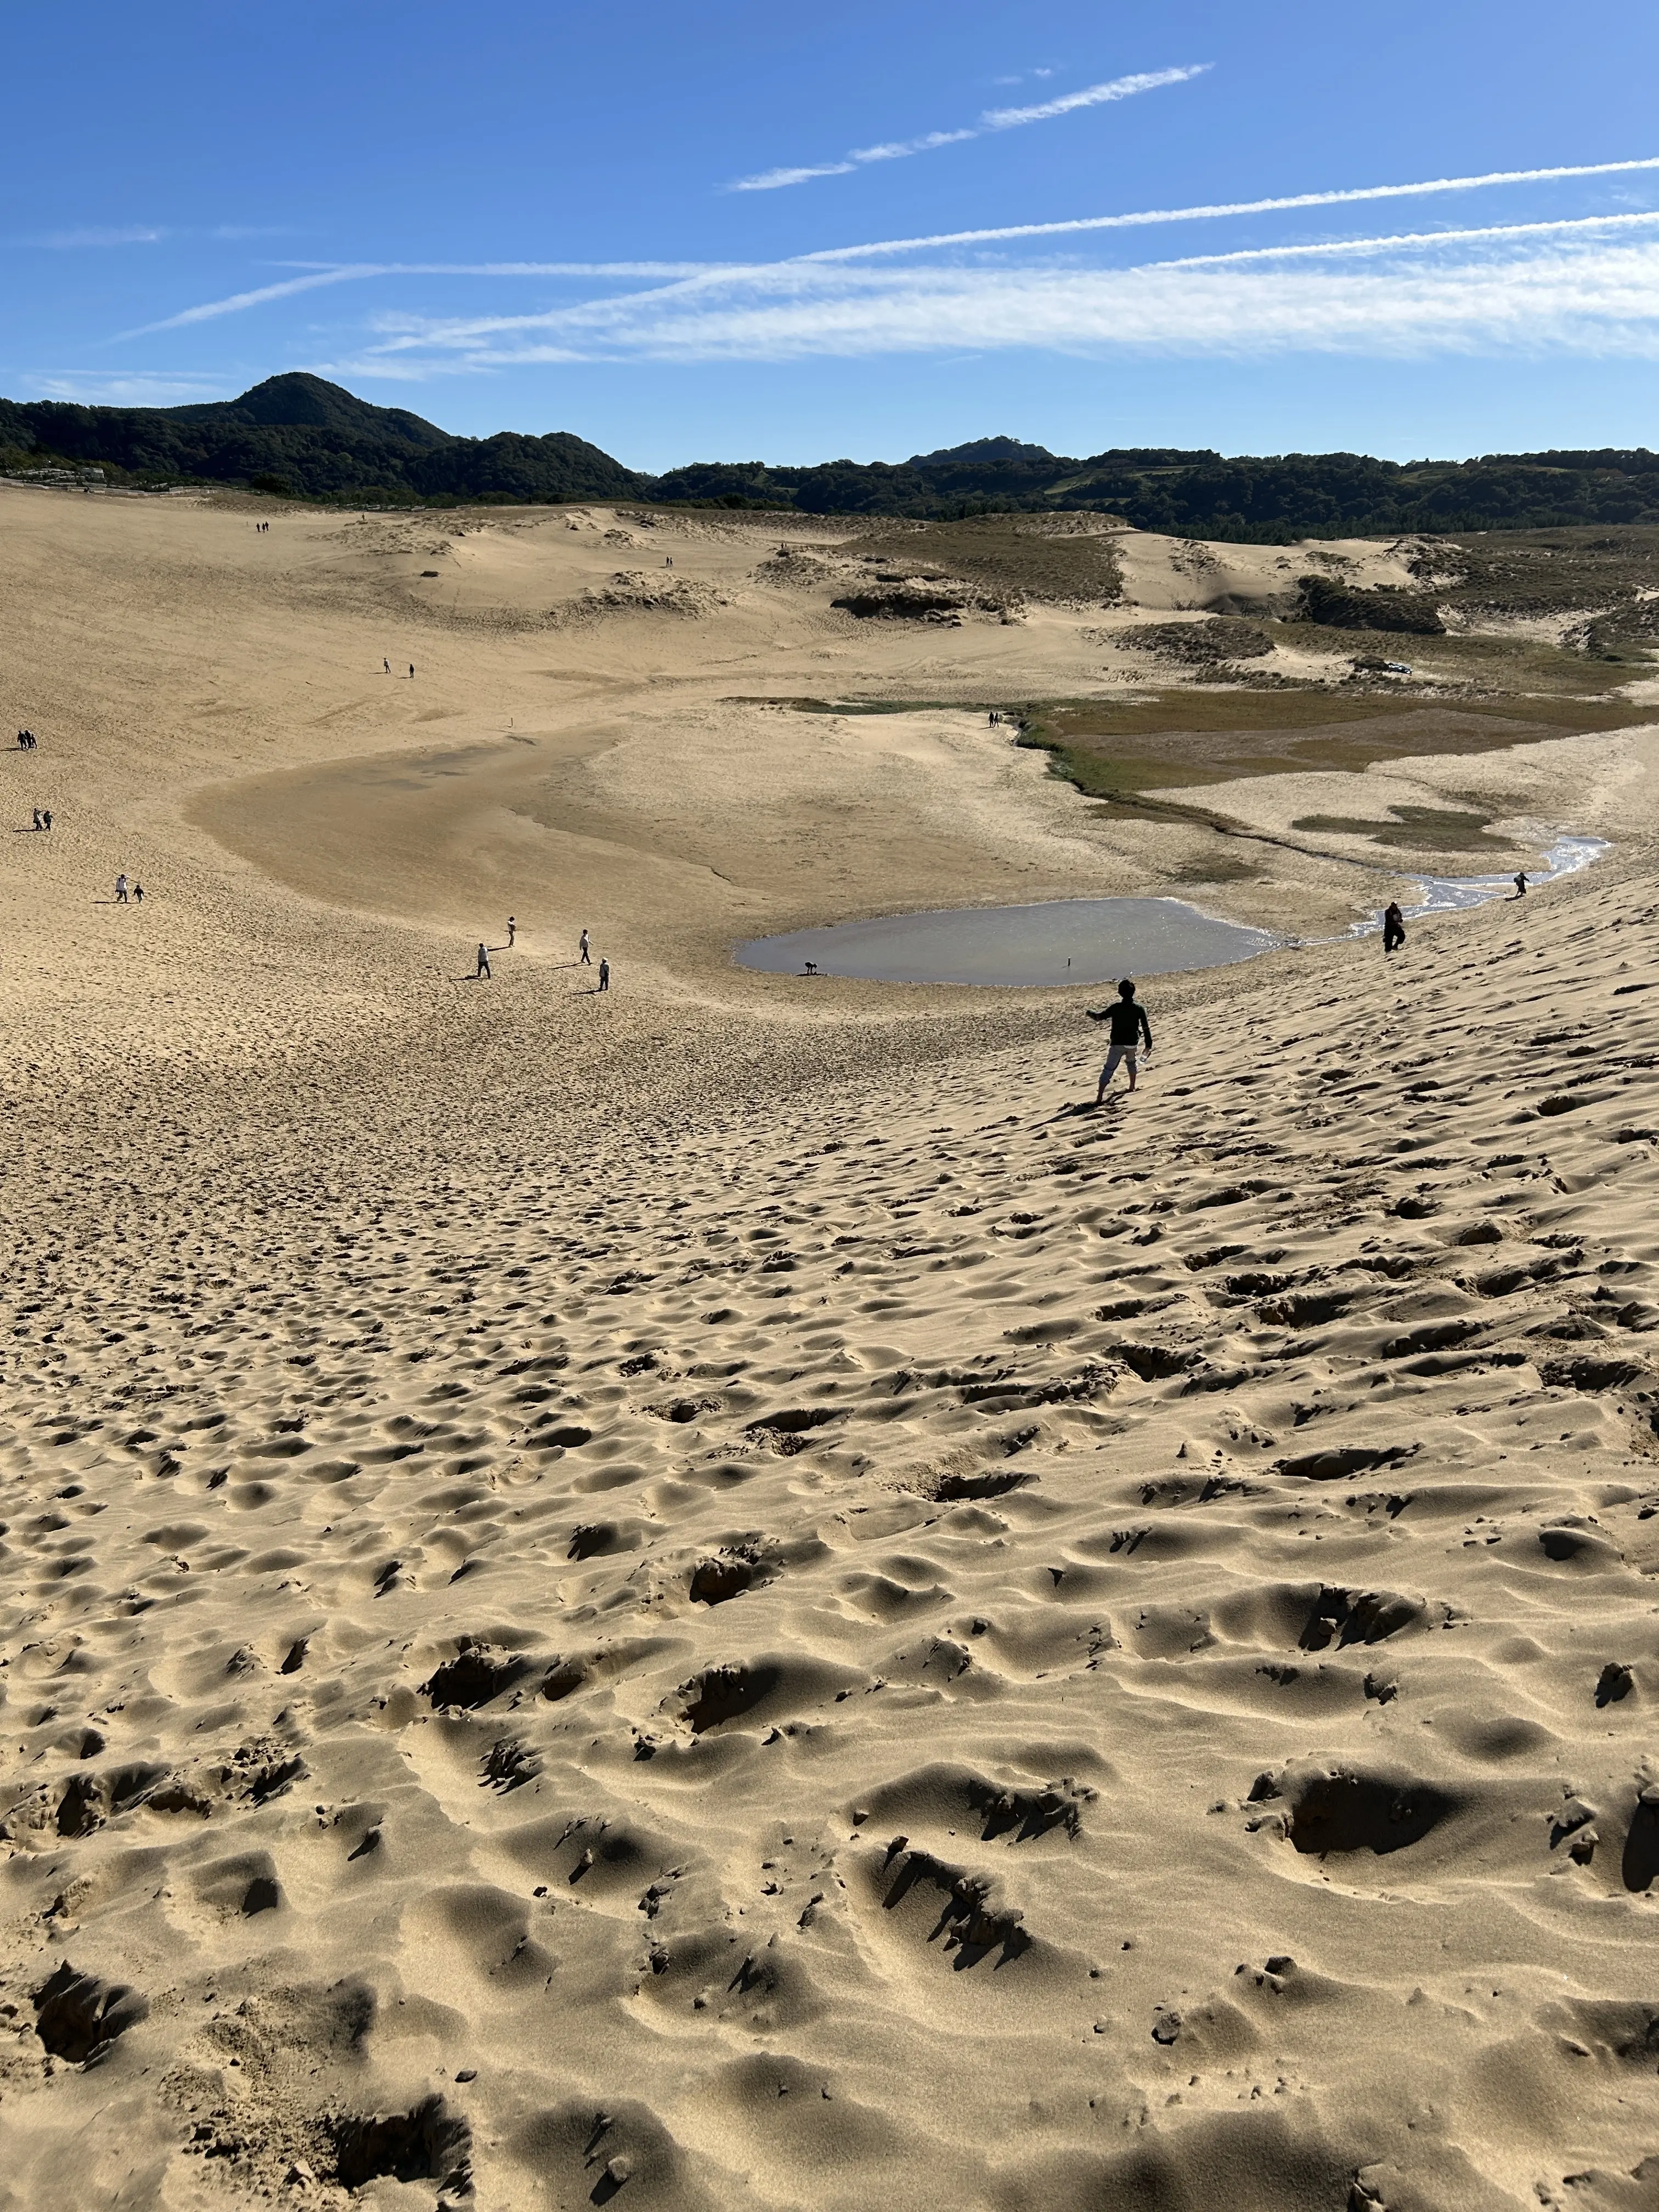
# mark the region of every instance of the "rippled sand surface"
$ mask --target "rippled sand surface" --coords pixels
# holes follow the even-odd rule
[[[19,844],[6,889],[11,963],[0,1675],[0,2206],[866,2207],[882,2200],[998,2212],[1650,2205],[1656,2185],[1659,1409],[1659,914],[1644,877],[1649,784],[1632,739],[1613,740],[1626,840],[1599,868],[1527,901],[1419,926],[1389,964],[1371,940],[1147,989],[1159,1046],[1138,1094],[1092,1113],[1097,1036],[1063,994],[905,997],[675,966],[614,823],[580,896],[632,867],[639,951],[604,1002],[568,963],[582,909],[544,877],[491,984],[466,985],[476,846],[431,863],[402,915],[302,889],[198,826],[204,791],[317,757],[344,614],[286,626],[220,579],[216,639],[161,608],[112,643],[38,550],[22,629],[40,751],[1,762],[12,796],[51,776],[64,829]],[[232,739],[178,708],[226,639],[264,662],[224,688]],[[118,864],[143,874],[143,908],[94,905]],[[1009,833],[1041,852],[1049,797],[1045,787]],[[787,920],[785,892],[746,878],[752,911]]]

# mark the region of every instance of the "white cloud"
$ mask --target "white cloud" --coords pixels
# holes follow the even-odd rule
[[[1039,104],[986,112],[980,119],[985,131],[1000,131],[1049,119],[1096,106],[1111,103],[1202,75],[1212,64],[1201,64],[1192,67],[1127,76],[1079,90]]]
[[[643,293],[586,301],[542,314],[389,323],[363,359],[482,368],[576,360],[769,361],[969,349],[1242,356],[1292,351],[1393,356],[1512,349],[1659,356],[1659,242],[1626,228],[1659,222],[1659,214],[1358,240],[1322,249],[1272,248],[1121,269],[945,267],[878,269],[785,262],[704,274]]]
[[[161,227],[137,225],[119,227],[95,227],[60,231],[8,241],[11,244],[57,251],[113,247],[137,244],[159,243],[171,234]]]
[[[1205,73],[1212,64],[1201,64],[1122,76],[1034,106],[985,111],[973,126],[930,132],[906,139],[849,150],[842,159],[819,165],[778,167],[732,181],[724,189],[734,192],[779,190],[821,177],[849,173],[859,167],[909,156],[1093,106],[1114,102],[1189,80]]]
[[[1659,156],[1625,161],[1490,173],[1401,184],[1337,189],[1244,201],[1210,204],[938,234],[823,249],[801,258],[819,260],[847,260],[963,245],[976,245],[1302,210],[1513,185],[1559,181],[1659,170]]]
[[[733,191],[756,191],[787,188],[817,178],[851,173],[858,164],[851,159],[826,164],[778,167],[732,183],[726,189]]]
[[[947,131],[933,131],[908,140],[888,142],[852,150],[847,167],[880,162],[897,159],[972,139],[981,135],[977,130],[965,128]]]
[[[558,276],[580,278],[678,276],[701,272],[715,264],[637,260],[616,263],[569,263],[386,264],[328,264],[309,269],[299,276],[193,306],[168,317],[120,334],[124,340],[216,319],[319,288],[374,278],[404,276],[489,277]]]
[[[314,271],[187,308],[167,318],[121,334],[126,339],[198,324],[313,289],[367,276],[389,273],[386,264],[355,264]]]
[[[1021,265],[980,249],[1070,234],[1659,170],[1659,158],[1528,169],[881,242],[751,264],[665,261],[286,264],[273,282],[181,310],[149,329],[184,328],[349,283],[428,277],[570,280],[583,290],[558,307],[472,315],[385,313],[356,327],[368,342],[322,372],[415,381],[532,362],[780,360],[933,350],[949,355],[1021,349],[1182,356],[1334,351],[1395,355],[1511,348],[1659,355],[1659,210],[1244,247],[1106,269],[1050,259]],[[211,388],[161,379],[171,397],[196,398]],[[106,398],[120,379],[101,379],[97,396]]]
[[[68,373],[37,375],[27,380],[36,397],[86,405],[161,407],[215,399],[226,396],[222,379],[208,380],[187,374],[170,374],[165,372]]]

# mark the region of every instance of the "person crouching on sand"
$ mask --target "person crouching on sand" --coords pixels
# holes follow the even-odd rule
[[[1091,1019],[1108,1021],[1110,1024],[1109,1053],[1100,1077],[1096,1103],[1100,1103],[1121,1059],[1127,1065],[1130,1093],[1137,1088],[1138,1065],[1142,1040],[1148,1055],[1153,1042],[1146,1011],[1135,1001],[1135,982],[1127,979],[1120,982],[1118,1004],[1101,1010],[1086,1010]]]

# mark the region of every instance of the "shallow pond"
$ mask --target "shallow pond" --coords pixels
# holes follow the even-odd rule
[[[769,974],[821,975],[874,981],[988,986],[1096,985],[1127,975],[1166,974],[1238,963],[1273,947],[1338,939],[1299,939],[1218,920],[1174,897],[1107,897],[1058,901],[1018,906],[930,911],[811,928],[746,941],[733,948],[738,964]],[[1514,893],[1511,875],[1466,878],[1416,876],[1422,899],[1405,908],[1406,918],[1472,908]],[[1528,874],[1530,885],[1540,886],[1585,867],[1608,848],[1605,840],[1570,836],[1549,848],[1547,870]],[[1370,934],[1382,927],[1378,916],[1356,923],[1349,935]],[[1389,868],[1373,871],[1396,882],[1409,872]]]
[[[1011,907],[927,912],[803,930],[744,943],[735,949],[739,964],[767,972],[801,974],[811,961],[823,975],[891,981],[1012,986],[1094,984],[1130,975],[1210,968],[1244,961],[1279,941],[1265,932],[1217,920],[1182,900],[1161,897],[1107,897]]]

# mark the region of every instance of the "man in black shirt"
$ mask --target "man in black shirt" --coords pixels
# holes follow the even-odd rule
[[[1139,1054],[1142,1039],[1149,1054],[1153,1042],[1149,1023],[1144,1009],[1135,1000],[1135,983],[1127,979],[1120,982],[1118,1004],[1101,1010],[1086,1010],[1090,1018],[1109,1022],[1109,1050],[1099,1079],[1096,1104],[1101,1103],[1121,1058],[1127,1064],[1130,1093],[1137,1088]]]

